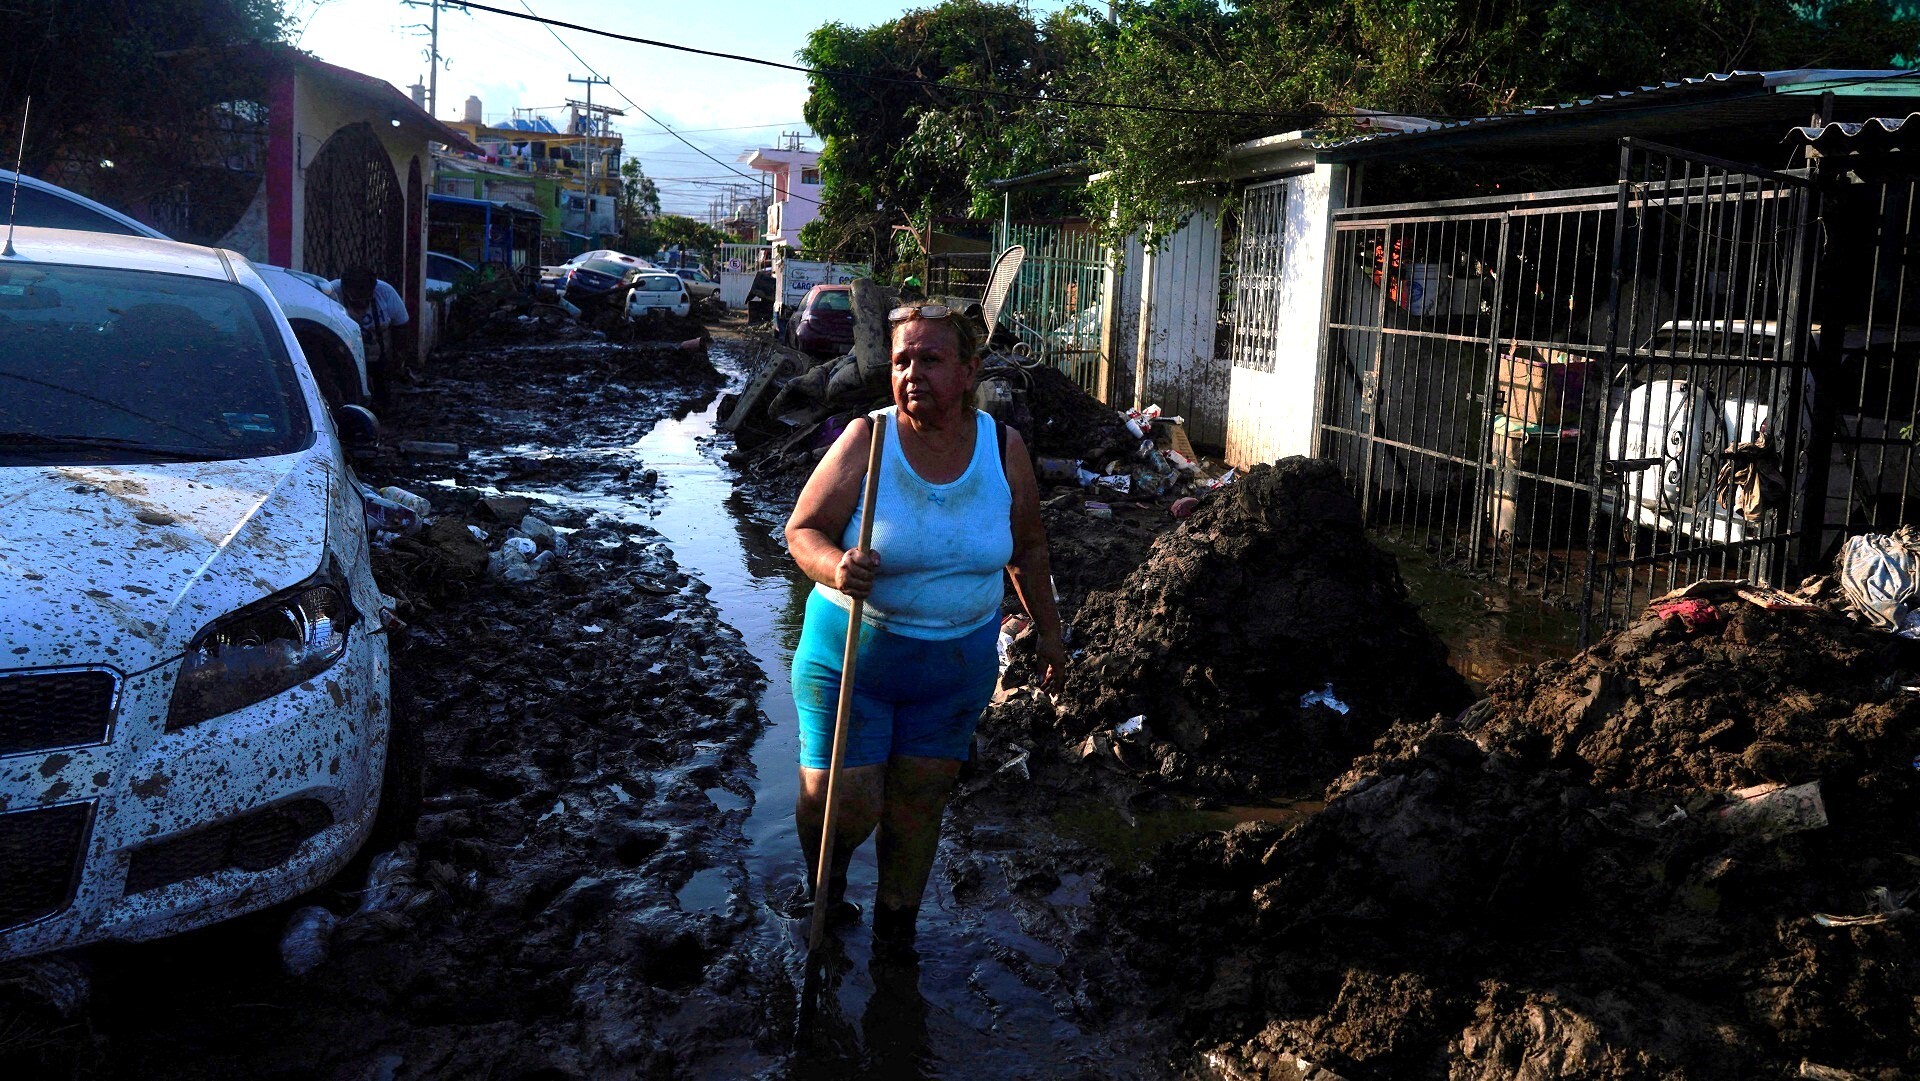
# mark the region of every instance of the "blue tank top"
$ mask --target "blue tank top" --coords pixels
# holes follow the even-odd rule
[[[1004,594],[1003,569],[1012,559],[1011,494],[999,456],[997,434],[991,416],[975,410],[976,434],[974,452],[963,474],[948,484],[932,484],[921,478],[907,460],[899,440],[895,406],[872,415],[888,418],[877,492],[877,513],[871,547],[881,555],[881,566],[863,618],[891,632],[927,641],[961,638],[997,618]],[[857,507],[840,540],[844,549],[857,545],[864,508]],[[850,598],[826,585],[815,589],[841,608],[850,608]]]

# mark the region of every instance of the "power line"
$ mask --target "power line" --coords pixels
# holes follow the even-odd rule
[[[890,76],[846,70],[815,68],[650,39],[539,16],[522,0],[526,14],[463,0],[450,0],[467,8],[545,24],[551,33],[556,26],[621,41],[828,78],[839,78],[934,89],[955,93],[968,93],[1009,100],[1178,115],[1271,120],[1281,118],[1308,119],[1374,119],[1382,112],[1322,109],[1264,112],[1149,105],[1062,96],[1031,95],[985,87],[959,86],[933,80]],[[1826,83],[1807,92],[1909,77],[1920,73],[1920,68]],[[1519,109],[1503,114],[1465,114],[1419,113],[1421,119],[1465,121],[1481,120],[1539,110]],[[1644,105],[1622,105],[1619,110],[1652,112],[1689,107],[1695,103],[1648,103]],[[1750,97],[1773,93],[1792,95],[1793,87],[1779,89],[1761,88],[1750,94],[1730,97]]]
[[[608,79],[606,85],[643,116],[682,143],[731,174],[756,184],[763,183],[763,178],[743,173],[704,150],[655,117]],[[544,19],[536,14],[526,0],[518,0],[528,13],[524,16],[501,9],[488,8],[484,10],[528,19],[543,24],[558,43],[595,76],[599,74],[572,46],[559,36],[555,26],[592,30],[553,20]],[[820,201],[789,192],[787,198],[821,205]]]
[[[525,13],[460,0],[462,7],[545,24],[551,33],[556,26],[622,41],[675,51],[751,64],[820,77],[843,78],[896,85],[930,88],[951,92],[968,93],[1011,100],[1191,116],[1213,116],[1268,120],[1283,117],[1317,118],[1350,115],[1322,110],[1287,112],[1256,112],[1188,107],[1148,105],[1059,96],[1032,95],[983,87],[956,86],[934,80],[889,76],[844,70],[815,68],[650,39],[539,16],[529,8]],[[1376,114],[1349,114],[1356,116]]]

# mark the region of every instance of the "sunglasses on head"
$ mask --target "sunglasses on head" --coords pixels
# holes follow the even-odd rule
[[[928,320],[943,320],[954,314],[953,310],[944,305],[936,303],[900,306],[891,310],[888,317],[890,323],[897,324],[916,318]]]

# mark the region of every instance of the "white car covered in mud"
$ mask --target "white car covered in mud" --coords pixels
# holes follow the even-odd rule
[[[182,931],[288,899],[330,878],[368,837],[383,792],[399,806],[404,770],[386,770],[392,717],[383,600],[370,575],[363,508],[336,432],[286,319],[252,265],[230,252],[142,238],[46,229],[19,229],[15,253],[0,256],[0,630],[0,960],[103,940],[138,940]],[[340,418],[370,435],[371,416],[349,405]]]
[[[685,282],[674,273],[663,271],[647,271],[636,276],[627,297],[627,317],[636,321],[654,314],[668,314],[685,319],[691,311],[691,300]]]

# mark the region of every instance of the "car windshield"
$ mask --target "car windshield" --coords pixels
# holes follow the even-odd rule
[[[849,291],[830,291],[817,295],[812,306],[814,311],[835,312],[851,312],[851,296]]]
[[[679,272],[682,277],[695,282],[702,283],[706,283],[710,281],[707,275],[701,271],[697,270],[683,270]]]
[[[656,275],[649,275],[640,279],[639,288],[649,292],[679,292],[682,287],[680,280],[675,277]]]
[[[618,278],[623,277],[634,269],[629,265],[609,260],[590,260],[580,265],[581,269]]]
[[[41,264],[0,264],[0,460],[224,460],[290,453],[311,445],[313,431],[294,368],[268,307],[258,296],[233,283],[165,273]]]

